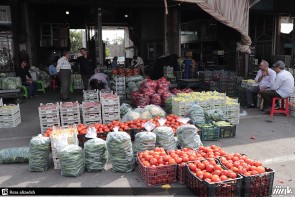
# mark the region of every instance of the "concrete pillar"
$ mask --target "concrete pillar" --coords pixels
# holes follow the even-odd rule
[[[26,39],[26,47],[29,58],[30,67],[31,66],[35,66],[35,62],[33,60],[32,55],[33,57],[32,52],[32,48],[31,44],[32,42],[31,38],[30,23],[28,10],[28,6],[27,2],[24,2],[23,6],[24,16],[25,23]]]
[[[179,9],[174,7],[173,7],[169,9],[169,30],[169,37],[168,41],[169,49],[169,53],[174,54],[176,54],[180,56],[180,16]]]
[[[99,62],[98,63],[102,65],[103,63],[103,56],[104,52],[103,49],[102,32],[102,12],[101,8],[98,8],[97,13],[97,18],[96,37],[95,41],[96,47],[96,54]]]

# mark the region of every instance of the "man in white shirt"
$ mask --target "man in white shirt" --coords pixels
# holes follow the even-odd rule
[[[277,74],[273,85],[271,88],[271,90],[267,90],[261,91],[261,94],[264,99],[266,105],[264,106],[267,107],[271,107],[272,103],[272,98],[277,97],[281,98],[285,98],[289,97],[293,94],[294,90],[294,78],[291,73],[285,70],[285,66],[284,62],[280,61],[277,61],[274,65],[274,69]]]
[[[253,95],[259,93],[259,92],[264,90],[269,89],[273,86],[276,76],[276,72],[273,70],[269,68],[269,64],[267,61],[263,60],[260,63],[259,67],[260,69],[257,73],[255,80],[255,82],[259,84],[258,86],[251,87],[246,90],[248,106],[244,108],[251,108],[255,107],[254,104],[253,99]]]
[[[139,56],[133,56],[133,58],[131,62],[131,66],[135,68],[138,68],[136,67],[140,68],[141,72],[142,75],[145,76],[144,66],[144,62],[142,58],[138,55]]]
[[[71,54],[71,52],[66,50],[66,51],[63,52],[63,57],[62,57],[58,60],[56,69],[59,74],[60,82],[61,82],[62,94],[62,100],[64,101],[68,101],[70,100],[68,96],[69,94],[71,79],[71,65],[69,62]]]

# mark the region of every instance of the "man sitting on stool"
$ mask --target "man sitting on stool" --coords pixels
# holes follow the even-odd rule
[[[273,85],[270,90],[262,90],[261,93],[262,97],[264,98],[265,104],[264,106],[266,111],[270,110],[272,103],[272,98],[276,97],[283,98],[287,98],[291,96],[293,94],[294,90],[294,78],[291,73],[285,70],[285,66],[284,62],[280,61],[278,61],[272,66],[274,66],[274,70],[277,74]]]
[[[247,88],[246,92],[247,96],[247,100],[248,106],[244,108],[251,108],[255,107],[254,104],[253,99],[253,95],[258,93],[263,90],[268,89],[273,86],[274,80],[275,82],[276,75],[275,71],[269,68],[269,65],[267,61],[263,60],[260,63],[259,67],[260,69],[257,74],[255,80],[256,83],[259,83],[259,86],[255,86],[253,87]]]

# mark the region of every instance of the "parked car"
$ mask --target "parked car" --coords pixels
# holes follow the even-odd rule
[[[120,65],[124,65],[125,63],[125,57],[123,56],[119,57],[118,58],[117,63]]]

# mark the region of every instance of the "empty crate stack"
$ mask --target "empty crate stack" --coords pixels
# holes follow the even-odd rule
[[[21,123],[21,119],[20,110],[19,104],[15,105],[6,105],[0,106],[0,128],[10,128],[15,127],[19,124]]]
[[[82,109],[83,123],[88,126],[89,125],[96,123],[102,123],[101,116],[101,104],[97,101],[85,101],[83,102],[82,103]]]
[[[115,94],[106,93],[102,94],[102,92],[100,96],[102,108],[102,115],[103,123],[106,124],[110,123],[115,120],[119,120],[120,118],[120,98],[119,96]]]
[[[48,129],[54,126],[60,126],[60,118],[59,109],[59,105],[57,102],[56,104],[50,103],[44,105],[41,103],[39,107],[38,107],[40,123],[41,131],[41,133],[43,133]]]
[[[62,103],[61,102],[60,107],[61,125],[63,126],[74,125],[72,124],[77,124],[81,123],[80,110],[80,106],[78,102],[64,102],[66,103]]]
[[[83,97],[84,101],[99,101],[99,91],[97,90],[83,90]]]
[[[125,76],[115,76],[114,79],[114,84],[115,84],[112,88],[119,97],[124,99],[125,97],[126,99],[126,91],[125,80]]]
[[[231,124],[235,125],[239,124],[240,108],[240,103],[238,103],[238,99],[233,99],[227,98],[226,103],[226,111],[225,116],[226,114],[226,118]]]

